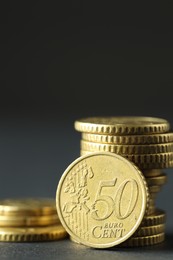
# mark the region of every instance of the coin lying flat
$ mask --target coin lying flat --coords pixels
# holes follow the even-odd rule
[[[124,155],[131,154],[149,154],[162,153],[173,152],[173,142],[169,143],[156,144],[150,145],[151,144],[143,145],[124,145],[110,144],[96,143],[83,140],[81,140],[81,149],[94,152],[99,151],[111,152],[119,154],[126,154]]]
[[[156,208],[156,212],[154,214],[150,215],[144,217],[142,221],[141,226],[153,226],[161,224],[164,224],[166,220],[166,214],[163,210],[157,209]]]
[[[62,224],[67,231],[76,241],[88,246],[98,248],[102,248],[111,247],[121,243],[126,240],[137,230],[143,219],[148,203],[149,195],[145,179],[137,167],[132,163],[121,156],[111,153],[94,153],[79,158],[72,163],[65,171],[61,178],[57,188],[56,201],[58,215]]]
[[[126,135],[122,136],[118,135],[106,135],[98,134],[86,133],[82,133],[82,139],[86,141],[93,142],[103,143],[108,144],[130,145],[149,144],[159,144],[173,142],[173,132],[168,132],[170,133],[164,133],[148,135]]]
[[[64,228],[63,229],[62,225],[53,225],[51,226],[44,227],[24,228],[17,228],[6,227],[0,228],[0,241],[9,242],[25,242],[44,241],[51,241],[60,239],[64,238],[68,235]]]
[[[168,153],[150,154],[134,154],[136,155],[128,154],[123,154],[123,157],[128,159],[137,165],[140,169],[144,170],[161,169],[173,167],[173,152]],[[81,150],[80,153],[80,155],[86,155],[94,152],[89,151]]]
[[[135,247],[140,246],[147,246],[157,244],[163,242],[165,239],[165,233],[162,233],[154,235],[150,236],[138,237],[133,237],[121,244],[120,247],[129,247],[134,246],[132,247],[137,246]]]
[[[143,237],[155,235],[165,232],[165,224],[161,224],[159,225],[151,226],[143,227],[139,227],[135,233],[134,233],[133,237]]]
[[[55,215],[39,216],[8,216],[0,215],[0,227],[18,227],[39,226],[46,226],[55,224],[60,223],[59,219],[57,214],[53,214]]]
[[[161,186],[157,185],[153,186],[149,186],[148,188],[150,193],[159,193],[161,189]]]
[[[142,171],[145,177],[156,177],[162,175],[162,170],[160,169],[152,169],[148,170],[144,170]]]
[[[77,120],[75,122],[74,126],[77,131],[89,133],[104,134],[116,134],[120,135],[125,134],[123,135],[134,134],[152,134],[168,132],[170,130],[170,126],[168,121],[164,119],[160,118],[146,117],[92,117],[90,118],[85,118]]]
[[[5,216],[9,215],[16,216],[22,216],[20,215],[27,216],[43,216],[47,215],[56,214],[57,213],[56,208],[56,204],[54,199],[44,198],[26,198],[24,199],[5,199],[0,201],[0,215],[5,215]]]
[[[154,185],[158,186],[157,185],[161,186],[165,184],[167,180],[167,175],[163,173],[159,176],[150,177],[146,177],[146,179],[148,186],[156,186]]]

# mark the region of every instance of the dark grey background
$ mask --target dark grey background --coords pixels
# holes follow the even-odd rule
[[[4,15],[1,24],[1,60],[0,81],[1,85],[0,108],[0,198],[33,196],[50,197],[55,198],[56,189],[60,176],[68,165],[79,156],[79,150],[80,134],[75,131],[73,125],[75,120],[80,117],[90,116],[115,115],[130,115],[153,116],[166,118],[173,125],[172,93],[173,75],[173,29],[173,1],[147,1],[143,2],[121,1],[54,1],[24,1],[20,3],[9,1],[7,7],[2,8]],[[0,245],[1,256],[22,258],[24,251],[27,259],[30,255],[43,258],[43,248],[55,258],[61,256],[62,259],[73,259],[78,251],[80,256],[87,256],[96,260],[102,253],[105,258],[111,257],[110,251],[90,251],[79,246],[75,246],[65,240],[58,243],[19,245],[5,244]],[[164,171],[168,173],[168,182],[158,196],[157,206],[167,211],[167,231],[169,238],[164,246],[151,249],[147,249],[152,258],[159,253],[160,257],[172,256],[173,234],[173,210],[172,203],[173,193],[172,189],[173,177],[172,169]],[[139,257],[139,251],[133,251],[131,258]],[[127,257],[122,251],[113,257]],[[145,253],[146,248],[140,251]],[[60,253],[57,257],[57,249]]]

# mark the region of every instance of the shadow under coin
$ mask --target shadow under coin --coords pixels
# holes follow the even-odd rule
[[[162,252],[173,252],[173,233],[167,233],[165,237],[165,241],[161,243],[154,245],[148,246],[144,246],[124,247],[126,246],[122,247],[118,246],[116,247],[112,247],[105,250],[114,251],[126,251],[126,253],[128,248],[128,252],[132,251],[131,252],[135,251],[135,252],[143,250],[144,252],[150,251],[155,252],[153,251]]]

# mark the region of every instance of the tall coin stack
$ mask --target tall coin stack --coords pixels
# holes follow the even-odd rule
[[[156,196],[166,182],[167,178],[166,174],[161,170],[163,169],[173,167],[173,134],[170,130],[170,125],[168,121],[162,118],[144,117],[94,117],[90,118],[86,118],[75,121],[75,128],[77,131],[82,132],[81,149],[81,155],[96,152],[110,152],[118,154],[132,161],[142,172],[147,182],[150,194],[149,206],[141,225],[132,237],[122,244],[125,246],[141,246],[157,244],[163,241],[165,236],[165,227],[166,215],[164,211],[156,208],[155,205]]]

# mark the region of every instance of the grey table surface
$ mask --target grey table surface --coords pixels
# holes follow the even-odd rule
[[[72,122],[57,124],[57,122],[51,121],[45,122],[23,120],[11,120],[1,121],[0,128],[0,198],[15,197],[51,197],[55,198],[56,190],[58,182],[63,172],[70,163],[79,156],[79,150],[80,134],[74,131]],[[154,246],[135,248],[113,248],[100,250],[96,249],[88,248],[84,246],[75,244],[68,239],[53,242],[25,243],[0,243],[0,259],[92,259],[140,259],[173,259],[173,207],[172,205],[173,191],[172,187],[173,179],[172,169],[165,170],[168,176],[168,180],[166,184],[158,195],[156,203],[157,207],[165,210],[167,215],[166,228],[166,240],[164,243]]]
[[[150,246],[135,248],[120,248],[114,247],[107,249],[95,249],[86,247],[72,242],[68,239],[52,242],[22,243],[0,243],[0,259],[53,259],[60,259],[64,260],[79,259],[91,259],[95,260],[100,259],[110,259],[108,260],[117,259],[142,259],[140,260],[147,259],[173,259],[173,232],[166,235],[165,242],[154,246]]]

